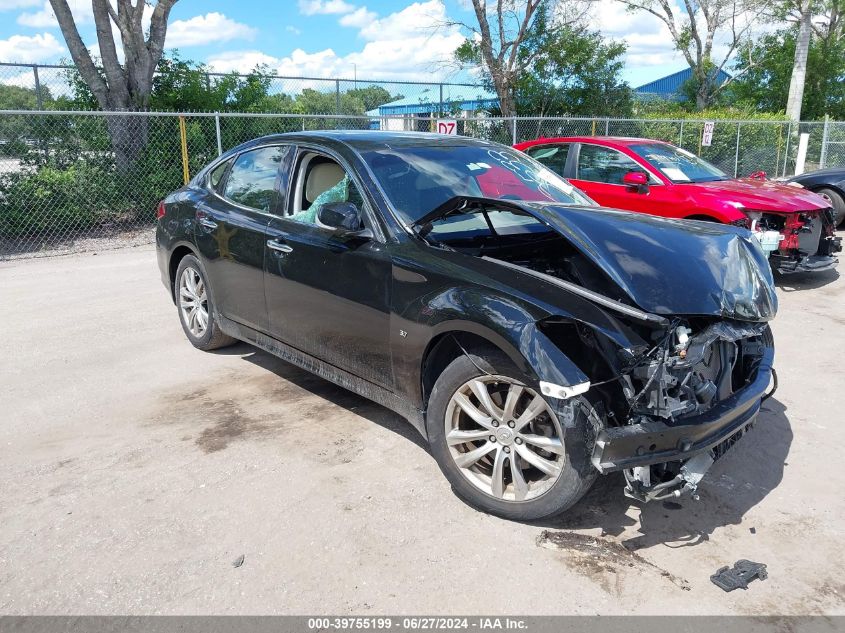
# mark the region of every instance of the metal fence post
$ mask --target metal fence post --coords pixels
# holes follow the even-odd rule
[[[336,78],[335,82],[336,94],[336,114],[340,115],[341,111],[340,90],[340,80]]]
[[[220,124],[220,119],[219,112],[215,112],[215,127],[217,144],[218,156],[222,155],[222,144]]]
[[[827,147],[829,139],[829,129],[830,117],[826,113],[824,120],[822,139],[821,143],[820,162],[820,169],[824,169],[826,167],[827,153]]]
[[[439,103],[438,110],[439,114],[444,112],[443,105],[443,83],[439,84]]]
[[[609,136],[609,118],[606,118],[605,123],[605,136]]]
[[[679,144],[678,143],[679,147],[683,147],[683,140],[684,124],[684,120],[681,120],[680,123]]]
[[[514,145],[518,142],[517,139],[517,121],[516,117],[512,117],[512,144]]]
[[[741,122],[737,122],[736,148],[735,149],[735,160],[734,177],[736,178],[738,175],[738,167],[740,147],[740,138]]]

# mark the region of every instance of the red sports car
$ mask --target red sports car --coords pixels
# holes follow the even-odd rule
[[[837,266],[836,254],[841,250],[841,239],[835,236],[834,212],[827,200],[805,189],[775,182],[748,178],[732,178],[713,165],[689,152],[665,142],[638,138],[602,137],[564,137],[560,138],[541,138],[514,146],[566,178],[602,206],[675,218],[712,221],[738,225],[752,230],[769,256],[772,267],[782,273],[823,270]]]

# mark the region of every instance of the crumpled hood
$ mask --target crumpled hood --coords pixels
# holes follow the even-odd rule
[[[556,230],[598,266],[641,309],[661,315],[709,315],[748,321],[768,321],[776,315],[777,299],[769,263],[747,229],[712,223],[669,219],[614,210],[553,205],[508,200]]]
[[[721,201],[741,204],[745,209],[752,210],[790,212],[821,210],[831,206],[825,199],[806,189],[769,180],[765,181],[745,178],[703,183],[682,183],[674,185],[696,196],[708,196]]]

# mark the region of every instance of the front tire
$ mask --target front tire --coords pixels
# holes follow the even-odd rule
[[[561,513],[573,505],[588,491],[598,474],[589,461],[596,435],[602,426],[601,418],[586,398],[578,397],[565,402],[546,398],[524,383],[510,359],[496,349],[482,354],[458,357],[446,368],[435,383],[428,405],[426,424],[432,453],[457,495],[478,509],[504,518],[523,521],[540,519]]]
[[[186,255],[180,262],[176,273],[174,295],[181,325],[188,339],[194,347],[206,351],[217,349],[233,344],[238,341],[221,331],[215,317],[215,310],[209,285],[203,268],[197,258],[192,255]]]

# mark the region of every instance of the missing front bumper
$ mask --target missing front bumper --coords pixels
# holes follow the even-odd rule
[[[683,424],[671,425],[658,421],[603,429],[597,436],[591,459],[593,465],[601,474],[674,461],[686,461],[699,454],[708,453],[742,432],[756,419],[764,396],[772,379],[773,349],[768,347],[764,352],[753,381],[701,415],[683,420]]]

